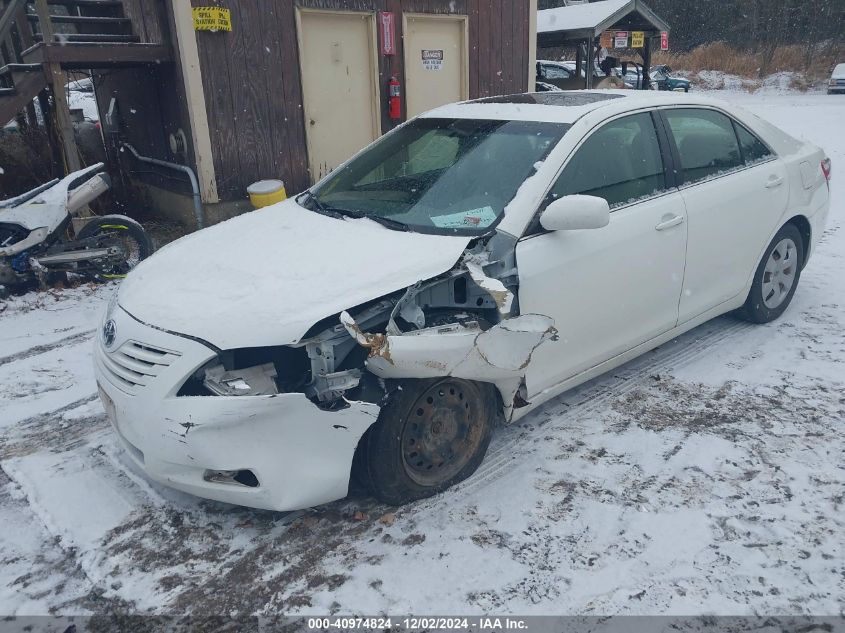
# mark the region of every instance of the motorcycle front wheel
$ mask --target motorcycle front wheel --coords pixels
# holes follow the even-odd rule
[[[108,215],[94,218],[82,227],[76,238],[80,240],[100,235],[109,235],[118,238],[123,244],[125,255],[124,261],[107,267],[97,272],[94,276],[97,280],[105,281],[124,278],[138,263],[153,253],[154,249],[153,242],[142,226],[134,220],[126,216],[120,215]]]

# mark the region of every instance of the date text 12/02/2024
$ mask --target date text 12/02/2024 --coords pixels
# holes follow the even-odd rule
[[[476,631],[480,633],[493,632],[507,630],[527,630],[527,623],[523,619],[507,617],[503,618],[493,617],[468,618],[464,617],[406,617],[402,618],[376,617],[367,618],[363,617],[334,617],[330,618],[308,618],[308,630],[315,631],[341,631],[394,630],[411,631],[424,630],[428,631],[463,630]]]

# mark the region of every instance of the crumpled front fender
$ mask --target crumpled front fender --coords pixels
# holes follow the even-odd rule
[[[557,331],[551,318],[540,315],[524,315],[505,320],[487,330],[481,330],[477,324],[469,326],[459,324],[428,328],[399,335],[363,332],[348,313],[341,314],[341,321],[353,338],[370,350],[366,365],[370,372],[384,379],[417,379],[449,376],[494,384],[499,390],[505,404],[506,419],[510,419],[515,398],[521,387],[534,350],[547,340],[557,340]]]

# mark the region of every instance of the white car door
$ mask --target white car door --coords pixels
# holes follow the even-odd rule
[[[553,317],[560,334],[560,341],[536,349],[525,380],[531,397],[673,328],[677,323],[686,247],[686,211],[679,191],[668,187],[658,134],[649,112],[617,118],[593,131],[571,157],[546,199],[544,206],[560,196],[576,194],[603,196],[611,206],[610,224],[602,229],[548,232],[531,228],[518,244],[516,252],[520,283],[519,296],[521,314],[536,313]]]
[[[740,124],[719,111],[701,108],[678,108],[661,111],[673,140],[682,171],[681,189],[688,215],[688,240],[686,270],[678,320],[683,323],[743,293],[762,253],[782,216],[788,201],[788,183],[786,167],[766,145]]]

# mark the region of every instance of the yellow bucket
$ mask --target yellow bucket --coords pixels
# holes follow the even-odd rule
[[[283,201],[287,198],[284,182],[280,180],[262,180],[249,186],[247,190],[252,205],[257,209],[271,205]]]

